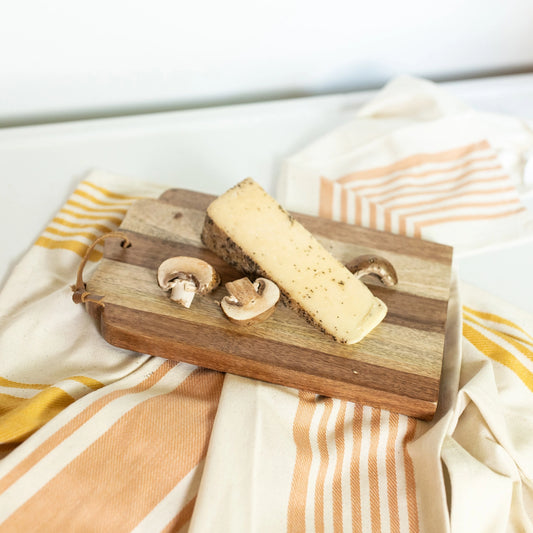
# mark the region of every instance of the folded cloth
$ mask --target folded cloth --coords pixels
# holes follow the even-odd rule
[[[148,360],[146,356],[133,357],[124,351],[117,351],[92,332],[92,321],[81,306],[72,306],[70,286],[74,282],[73,273],[91,244],[98,236],[117,228],[129,206],[138,196],[157,195],[160,189],[96,171],[82,181],[66,203],[16,267],[0,293],[0,348],[1,358],[0,391],[5,402],[1,415],[0,445],[5,450],[22,441],[37,429],[53,415],[77,399],[87,394],[134,372]],[[87,266],[88,276],[102,253],[96,250]]]
[[[314,142],[284,162],[278,189],[278,197],[286,208],[406,235],[420,237],[452,245],[457,255],[473,253],[486,248],[533,238],[533,218],[521,201],[519,193],[526,193],[533,185],[524,181],[524,168],[533,148],[533,132],[525,122],[511,117],[481,112],[470,109],[441,88],[427,81],[409,77],[400,77],[389,84],[349,122]]]
[[[533,531],[533,317],[472,287],[454,283],[449,314],[446,352],[438,411],[433,422],[424,422],[383,410],[227,375],[215,421],[189,532],[218,531],[301,531],[480,532],[487,533]]]
[[[486,532],[533,531],[533,317],[454,279],[449,303],[443,376],[437,413],[432,422],[422,422],[396,413],[203,369],[112,347],[103,341],[91,317],[79,306],[73,306],[71,288],[80,261],[95,238],[118,227],[128,205],[137,197],[156,197],[165,189],[94,171],[79,185],[65,205],[14,270],[0,294],[0,408],[0,531],[76,531],[80,530],[226,532],[331,531]],[[285,181],[292,193],[284,198],[294,207],[298,196],[316,197],[320,181],[312,178],[295,189],[295,181]],[[400,120],[431,120],[432,115],[413,110]],[[84,270],[88,278],[101,256],[97,251]],[[442,97],[432,113],[457,104]],[[307,211],[318,207],[310,200]]]
[[[463,346],[459,393],[442,446],[441,455],[449,477],[451,502],[450,517],[452,531],[533,531],[533,317],[473,287],[462,284],[460,289],[463,301]]]
[[[129,206],[137,197],[156,197],[166,189],[100,172],[92,172],[82,181],[57,215],[16,267],[0,294],[0,452],[0,531],[130,531],[136,527],[143,531],[178,530],[190,520],[224,374],[116,348],[106,343],[83,306],[73,305],[71,285],[75,280],[77,268],[90,245],[98,236],[116,229]],[[102,254],[96,249],[85,268],[84,277],[90,276]]]

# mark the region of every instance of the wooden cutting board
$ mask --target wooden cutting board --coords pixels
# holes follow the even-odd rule
[[[384,256],[396,267],[399,284],[392,288],[381,286],[378,281],[364,278],[374,294],[386,303],[389,309],[385,320],[357,345],[339,344],[308,324],[294,312],[279,304],[273,316],[265,322],[247,327],[234,325],[225,318],[218,303],[226,293],[224,283],[243,276],[202,246],[200,236],[206,207],[216,197],[186,190],[173,189],[165,192],[158,200],[139,200],[131,206],[120,228],[130,239],[131,247],[123,248],[120,239],[105,240],[103,257],[87,283],[87,291],[94,297],[102,296],[104,305],[86,302],[89,312],[98,320],[103,337],[115,346],[314,392],[319,394],[367,404],[425,419],[433,417],[437,403],[444,345],[445,327],[450,285],[452,249],[446,246],[314,217],[295,214],[296,218],[315,235],[332,254],[345,263],[361,254],[374,253]],[[195,298],[190,309],[186,309],[169,300],[168,295],[158,287],[156,276],[158,266],[165,259],[177,255],[190,255],[206,260],[218,270],[222,279],[221,286],[210,295]]]

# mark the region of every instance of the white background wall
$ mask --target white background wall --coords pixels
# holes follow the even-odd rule
[[[440,80],[502,72],[533,71],[533,2],[529,0],[451,0],[435,2],[428,0],[262,0],[173,0],[89,1],[61,0],[0,0],[0,126],[59,119],[164,109],[378,87],[397,73],[408,73]]]

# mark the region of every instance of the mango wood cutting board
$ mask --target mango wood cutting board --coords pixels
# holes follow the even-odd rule
[[[303,319],[280,303],[272,317],[265,322],[247,327],[232,324],[224,316],[218,303],[226,293],[224,283],[243,276],[202,246],[200,236],[206,207],[215,197],[186,190],[173,189],[165,192],[158,200],[139,200],[131,206],[120,228],[130,238],[131,246],[124,248],[120,239],[105,240],[103,257],[87,283],[87,291],[93,296],[102,296],[104,305],[87,302],[88,311],[99,321],[102,337],[115,346],[314,392],[320,394],[388,409],[404,414],[426,419],[433,417],[437,403],[444,344],[447,304],[449,296],[452,249],[446,246],[314,217],[295,214],[296,218],[316,236],[328,250],[344,263],[361,254],[374,253],[384,256],[396,267],[399,284],[391,289],[381,286],[378,281],[364,278],[374,294],[386,303],[389,309],[385,320],[362,341],[354,345],[339,344],[310,325]],[[190,255],[206,260],[218,270],[222,279],[221,286],[210,295],[195,298],[190,309],[186,309],[169,300],[168,295],[158,287],[156,276],[158,266],[164,259],[177,255]]]

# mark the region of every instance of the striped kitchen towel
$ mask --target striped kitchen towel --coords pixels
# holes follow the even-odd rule
[[[189,521],[193,510],[213,421],[223,380],[223,374],[152,358],[137,371],[75,401],[0,462],[0,531],[180,531]]]
[[[463,304],[463,326],[462,359],[458,397],[442,447],[441,457],[449,478],[450,531],[525,532],[533,531],[533,317],[471,286],[461,285]]]
[[[103,234],[115,230],[121,223],[130,205],[137,199],[147,197],[156,197],[164,190],[160,186],[136,182],[136,194],[131,194],[132,184],[99,170],[82,181],[59,212],[50,222],[43,233],[37,240],[35,244],[48,249],[63,249],[70,250],[83,257],[91,244]],[[95,249],[91,260],[99,260],[102,256],[102,252]],[[114,190],[108,189],[110,181]],[[106,188],[99,184],[105,182]]]
[[[489,532],[533,530],[533,318],[481,292],[454,281],[449,308],[443,376],[438,412],[433,422],[421,422],[395,413],[202,369],[112,347],[105,343],[84,309],[71,303],[71,288],[79,261],[95,238],[118,227],[129,205],[138,197],[157,197],[164,189],[96,171],[81,182],[62,209],[15,268],[0,295],[0,531],[101,531],[262,532],[293,531]],[[366,127],[357,130],[350,124],[286,161],[279,197],[288,208],[449,242],[466,251],[499,243],[515,227],[515,237],[527,238],[529,221],[519,202],[524,154],[531,149],[531,133],[520,121],[474,113],[426,82],[404,78],[392,84],[359,114],[356,122]],[[96,250],[85,270],[88,277],[102,255]]]
[[[15,268],[0,294],[0,531],[160,531],[179,531],[187,528],[194,506],[210,435],[224,378],[223,374],[116,348],[105,342],[84,308],[73,304],[71,287],[80,261],[96,238],[117,228],[129,206],[137,197],[157,197],[167,188],[141,183],[99,171],[90,173],[76,188],[67,202]],[[96,248],[83,273],[88,277],[103,254]]]
[[[0,454],[5,453],[24,440],[56,414],[79,398],[131,373],[143,365],[147,356],[133,357],[113,349],[100,339],[83,309],[72,306],[69,292],[77,266],[93,241],[99,236],[116,228],[135,197],[148,195],[157,196],[162,189],[115,177],[103,172],[95,172],[81,182],[63,207],[19,263],[0,293],[0,349],[1,357],[0,380]],[[96,250],[87,267],[88,274],[101,256],[101,251]]]
[[[433,422],[423,422],[383,410],[329,398],[115,348],[104,342],[84,308],[73,305],[71,288],[80,260],[94,237],[116,228],[125,207],[137,196],[156,197],[164,189],[94,171],[78,186],[68,202],[17,266],[0,293],[0,463],[0,532],[38,531],[239,532],[328,531],[457,532],[531,531],[533,520],[533,339],[533,319],[486,295],[454,283],[450,302],[442,385],[437,414]],[[96,253],[86,267],[87,275],[101,257]],[[36,284],[25,283],[30,275]]]
[[[402,77],[391,83],[349,123],[318,140],[285,161],[280,178],[278,196],[283,205],[290,209],[400,234],[422,238],[452,245],[458,255],[478,252],[486,248],[533,238],[533,218],[523,205],[519,195],[528,189],[523,177],[527,158],[533,149],[533,132],[524,122],[517,119],[469,110],[441,89],[426,81]]]
[[[490,295],[461,283],[453,287],[439,407],[434,421],[424,422],[387,411],[228,375],[222,390],[189,533],[211,531],[266,532],[364,532],[493,533],[533,531],[533,317]]]

